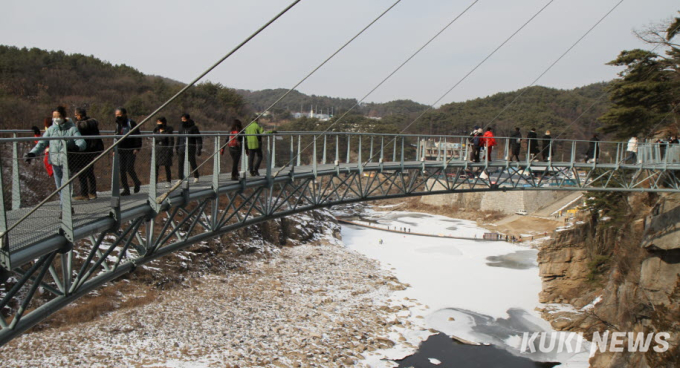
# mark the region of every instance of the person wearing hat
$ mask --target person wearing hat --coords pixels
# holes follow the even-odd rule
[[[478,160],[479,154],[479,145],[478,147],[479,139],[478,134],[479,126],[474,126],[474,127],[468,138],[468,143],[470,148],[469,151],[470,155],[469,160],[471,162],[479,162],[479,158]],[[477,159],[474,158],[477,157]]]

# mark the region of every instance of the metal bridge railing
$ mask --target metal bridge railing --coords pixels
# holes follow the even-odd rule
[[[180,156],[173,147],[163,147],[156,144],[164,137],[171,137],[175,141],[196,136],[175,134],[171,135],[140,134],[142,146],[134,156],[134,168],[138,181],[128,175],[130,196],[122,196],[121,167],[129,163],[131,153],[119,148],[114,154],[99,160],[91,171],[74,180],[69,193],[63,193],[61,206],[57,196],[21,222],[17,223],[35,204],[43,200],[55,190],[54,180],[48,176],[43,157],[39,156],[29,163],[24,162],[24,155],[32,149],[38,138],[22,136],[30,131],[0,131],[0,146],[1,184],[3,204],[0,214],[1,249],[7,254],[31,244],[33,240],[61,232],[72,239],[74,229],[107,215],[117,220],[121,212],[146,203],[158,206],[157,198],[186,193],[190,187],[217,190],[220,185],[231,183],[233,163],[227,146],[222,155],[218,151],[230,137],[224,132],[202,134],[201,156],[195,156],[199,181],[194,183],[193,174],[178,187],[173,185],[186,172],[192,172],[190,152],[198,153],[197,147],[192,147]],[[512,137],[495,137],[496,144],[488,156],[486,147],[481,148],[475,164],[475,150],[467,136],[448,136],[383,134],[336,132],[281,132],[261,135],[264,156],[258,173],[269,179],[283,175],[293,175],[300,170],[314,173],[348,166],[372,170],[387,163],[397,168],[430,161],[444,165],[496,165],[509,164],[513,149]],[[566,167],[607,165],[636,167],[651,166],[662,168],[680,164],[680,145],[639,143],[636,162],[627,161],[627,142],[594,142],[574,140],[528,141],[525,137],[521,144],[519,165],[530,167],[541,162]],[[60,152],[67,157],[63,169],[65,178],[69,178],[97,156],[98,152]],[[249,158],[242,145],[238,165],[239,183],[244,183],[251,176],[247,169]],[[88,198],[84,189],[92,180],[96,181],[96,198]],[[85,139],[103,139],[105,147],[112,144],[117,136],[103,135],[96,137],[81,137]],[[165,164],[169,164],[172,181],[167,181]],[[179,172],[179,162],[184,163],[184,172]],[[534,142],[537,148],[532,152],[528,152]],[[72,139],[68,138],[48,138],[48,140]]]

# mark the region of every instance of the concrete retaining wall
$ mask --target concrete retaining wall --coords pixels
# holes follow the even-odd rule
[[[505,214],[512,214],[519,210],[524,209],[530,213],[542,208],[570,194],[568,191],[533,191],[511,190],[506,192],[461,193],[425,196],[421,197],[421,202],[425,204],[439,206],[452,206],[463,208],[476,209],[486,211],[499,211]]]

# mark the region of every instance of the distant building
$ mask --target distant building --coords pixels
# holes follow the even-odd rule
[[[437,141],[430,139],[421,139],[421,157],[428,161],[440,161],[444,159],[448,160],[453,159],[459,159],[464,155],[463,151],[463,147],[460,143]]]

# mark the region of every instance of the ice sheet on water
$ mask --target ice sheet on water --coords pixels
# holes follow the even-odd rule
[[[400,281],[411,286],[405,290],[394,292],[393,300],[400,300],[406,297],[428,306],[429,310],[413,310],[408,320],[417,325],[437,330],[475,342],[493,343],[502,346],[520,341],[523,332],[538,331],[554,331],[535,309],[539,305],[538,295],[541,290],[541,282],[535,260],[536,251],[527,252],[527,247],[510,243],[421,237],[400,233],[389,233],[377,230],[342,226],[342,237],[346,246],[380,262],[383,268],[390,269]],[[437,215],[426,215],[397,211],[386,213],[369,210],[361,216],[378,221],[383,225],[398,226],[406,222],[412,223],[411,231],[415,232],[480,238],[487,231],[471,221],[453,219]],[[504,267],[507,260],[521,261],[523,267]],[[583,357],[558,356],[560,362],[577,361]],[[547,357],[536,356],[537,360],[552,360]],[[584,363],[574,365],[587,367],[587,355]],[[447,229],[455,221],[455,229]],[[397,343],[392,352],[400,349]]]

